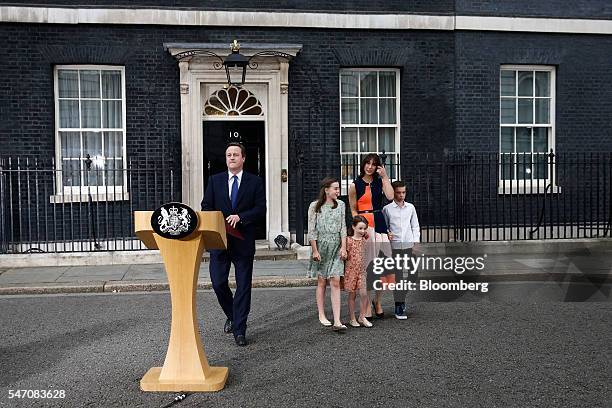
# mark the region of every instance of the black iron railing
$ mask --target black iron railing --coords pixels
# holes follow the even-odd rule
[[[180,201],[180,171],[170,163],[162,163],[153,167],[128,163],[125,167],[121,164],[98,162],[90,158],[60,167],[52,161],[42,161],[36,158],[0,158],[0,253],[59,252],[131,250],[145,249],[134,233],[133,211],[155,209],[164,202]]]
[[[610,237],[612,218],[612,152],[574,153],[551,153],[451,153],[447,154],[411,153],[401,155],[401,163],[386,164],[387,172],[407,182],[408,200],[416,205],[424,242],[453,242],[458,241],[584,238]],[[359,157],[344,158],[341,167],[343,193],[358,172]]]
[[[443,154],[421,153],[402,153],[400,163],[386,163],[387,172],[394,178],[406,181],[409,201],[415,204],[420,222],[423,242],[453,242],[460,241],[554,239],[612,237],[612,152],[515,154],[467,153]],[[97,168],[101,163],[84,160],[77,166],[61,168],[51,161],[44,162],[29,158],[0,158],[0,253],[99,251],[145,249],[134,234],[133,211],[153,209],[166,202],[180,200],[180,169],[171,163],[162,163],[154,167],[130,163],[124,168]],[[359,157],[343,157],[340,172],[344,195],[349,184],[359,172]],[[309,200],[298,192],[296,198],[302,197],[301,213],[308,207]]]

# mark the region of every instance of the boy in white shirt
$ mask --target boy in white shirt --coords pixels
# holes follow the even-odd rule
[[[394,190],[394,200],[385,206],[382,210],[388,229],[388,233],[392,248],[392,255],[394,259],[398,254],[403,257],[405,255],[412,256],[413,251],[419,248],[414,244],[420,242],[420,228],[417,215],[416,210],[413,204],[405,202],[406,194],[406,183],[398,180],[393,182],[392,186]],[[407,319],[405,301],[407,290],[395,290],[394,294],[395,308],[395,318],[402,320]],[[403,268],[396,271],[396,282],[403,280]]]

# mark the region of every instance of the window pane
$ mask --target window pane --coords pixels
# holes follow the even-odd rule
[[[550,72],[536,72],[536,96],[546,96],[546,97],[550,96]]]
[[[535,123],[542,124],[550,124],[549,107],[549,99],[535,99],[536,107],[536,119]]]
[[[509,154],[501,154],[500,178],[503,180],[509,180],[514,179],[514,175],[513,156],[515,155],[507,153]]]
[[[104,156],[108,158],[110,157],[121,158],[123,155],[123,143],[122,132],[104,132]]]
[[[379,140],[378,151],[382,152],[383,150],[388,153],[389,152],[393,152],[397,151],[395,144],[395,128],[379,128],[378,132],[379,136]]]
[[[102,71],[102,98],[121,99],[122,94],[121,79],[121,71]]]
[[[59,113],[60,117],[59,124],[60,128],[79,128],[79,100],[59,100]]]
[[[81,186],[80,177],[80,160],[62,160],[62,182],[64,187],[73,186]]]
[[[500,91],[502,96],[516,96],[516,90],[515,83],[516,75],[515,71],[503,70],[501,72],[500,87]]]
[[[517,168],[517,179],[522,180],[530,180],[532,176],[532,166],[533,168],[532,159],[532,155],[529,153],[517,153],[517,162],[516,166]]]
[[[365,153],[376,152],[376,128],[359,128],[360,144],[360,152]]]
[[[395,154],[391,154],[387,156],[385,164],[385,169],[392,180],[397,179],[398,177],[399,166],[398,163],[398,156]]]
[[[548,155],[544,153],[534,154],[534,179],[548,179],[548,172],[550,164],[549,165],[550,159]]]
[[[377,99],[373,98],[369,99],[360,99],[361,107],[361,124],[378,124],[378,112],[377,110],[378,106]]]
[[[531,128],[516,128],[516,152],[518,153],[527,152],[531,152]]]
[[[81,122],[82,128],[98,128],[101,126],[100,113],[100,100],[81,100]]]
[[[80,153],[81,149],[80,142],[80,132],[60,132],[61,156],[63,158],[72,158],[77,159],[81,157]]]
[[[88,153],[92,161],[92,168],[96,167],[101,168],[103,164],[100,160],[102,160],[102,132],[83,132],[83,157],[85,158]]]
[[[341,176],[342,180],[346,180],[351,181],[355,179],[359,172],[359,164],[357,158],[357,156],[353,155],[341,155]]]
[[[357,97],[358,95],[359,76],[357,72],[342,72],[341,75],[341,96]]]
[[[385,97],[396,97],[396,85],[395,76],[396,76],[395,72],[379,72],[379,87],[380,95],[378,96]]]
[[[102,185],[103,175],[104,160],[100,159],[99,156],[97,158],[91,157],[92,164],[89,170],[87,170],[87,166],[84,159],[83,162],[83,175],[82,173],[83,181],[83,185],[88,186],[97,186]]]
[[[377,97],[377,72],[360,72],[361,97]]]
[[[380,109],[380,124],[396,124],[396,102],[395,98],[392,99],[388,98],[379,99]]]
[[[345,128],[341,130],[342,134],[341,152],[358,152],[358,133],[357,128]]]
[[[121,107],[123,102],[119,100],[105,100],[102,101],[103,111],[103,122],[102,126],[106,128],[122,128],[122,112]]]
[[[78,72],[75,70],[58,70],[58,90],[59,98],[78,98]]]
[[[533,151],[539,153],[548,153],[548,128],[533,128]]]
[[[503,127],[501,130],[501,138],[500,149],[501,153],[512,153],[514,150],[514,128]]]
[[[515,108],[516,98],[505,98],[501,100],[501,124],[512,124],[516,123],[516,112]]]
[[[99,71],[87,70],[80,70],[81,98],[100,98],[100,76]]]
[[[358,124],[358,98],[342,98],[341,100],[342,110],[341,115],[342,113],[342,124]]]
[[[533,73],[530,71],[519,71],[518,76],[518,96],[533,96]]]
[[[111,160],[106,160],[106,168],[105,175],[106,185],[111,186],[119,186],[123,185],[123,173],[122,169],[123,165],[123,161],[121,159]]]
[[[533,99],[518,99],[518,123],[529,123],[529,124],[533,123]]]

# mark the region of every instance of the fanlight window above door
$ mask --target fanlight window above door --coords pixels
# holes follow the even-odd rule
[[[221,89],[213,93],[206,102],[204,108],[204,116],[263,116],[263,109],[261,104],[254,94],[248,90],[232,86],[227,89]]]

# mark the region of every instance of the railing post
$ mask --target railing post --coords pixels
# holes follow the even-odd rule
[[[6,204],[5,189],[5,179],[4,165],[5,167],[4,159],[0,159],[0,253],[8,253],[8,245],[7,232],[5,224],[6,211],[5,208]]]
[[[295,219],[296,223],[296,242],[301,245],[304,245],[304,218],[303,185],[303,158],[302,145],[298,142],[296,133],[294,129],[291,136],[294,148],[295,156],[294,164],[296,180],[296,203],[295,207],[296,211]]]
[[[90,221],[91,228],[94,247],[94,249],[101,249],[101,245],[97,242],[95,220],[94,216],[93,201],[91,193],[91,189],[89,183],[89,173],[91,169],[92,162],[91,157],[87,153],[85,162],[86,166],[86,177],[85,186],[88,192],[88,201]]]

